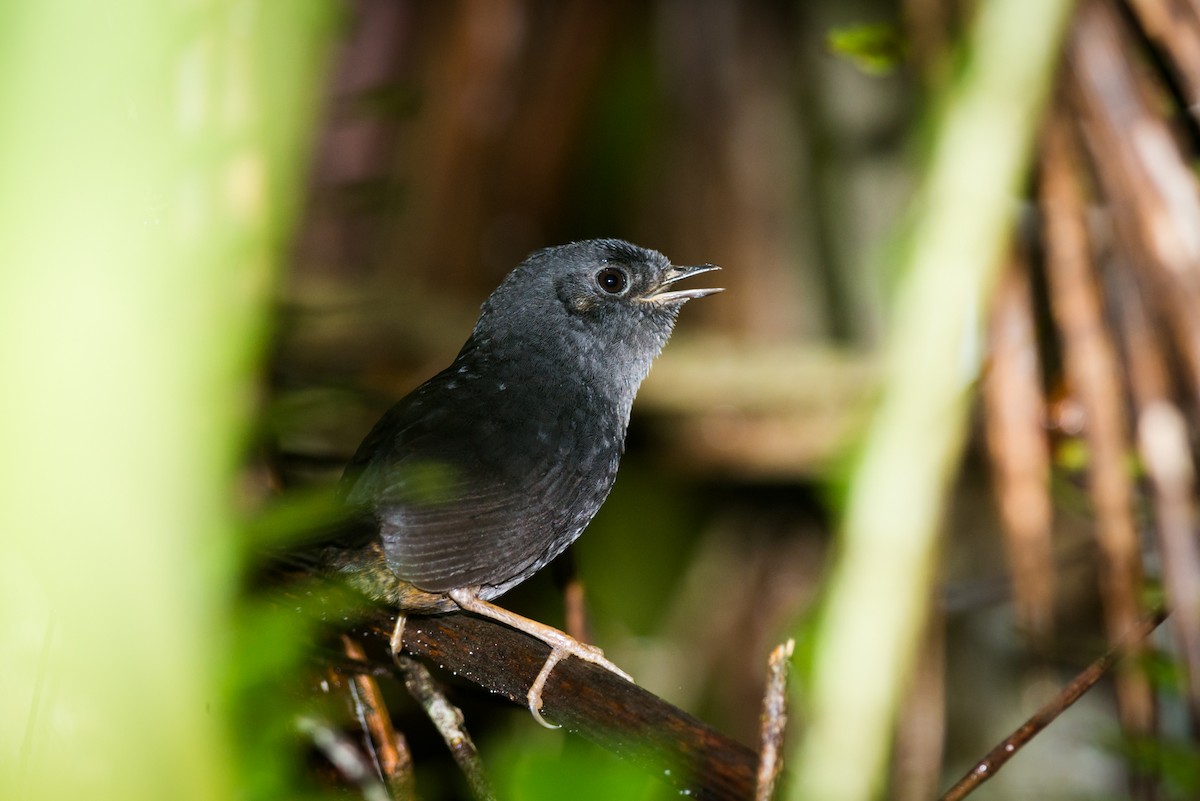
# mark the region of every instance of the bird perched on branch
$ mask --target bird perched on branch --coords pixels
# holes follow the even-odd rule
[[[348,466],[343,481],[345,499],[358,518],[358,539],[331,547],[325,558],[360,590],[400,610],[391,645],[399,653],[405,613],[463,610],[497,620],[546,642],[553,650],[528,694],[529,709],[540,722],[541,690],[555,663],[571,654],[630,678],[593,646],[581,643],[560,631],[493,605],[490,601],[534,574],[567,548],[581,533],[606,498],[615,479],[634,395],[673,329],[678,312],[686,301],[721,291],[715,288],[677,288],[680,280],[719,268],[713,265],[675,267],[664,255],[613,238],[572,243],[535,252],[509,274],[483,305],[475,328],[453,363],[391,408],[368,434]]]

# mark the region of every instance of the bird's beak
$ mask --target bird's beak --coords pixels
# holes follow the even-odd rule
[[[705,288],[670,290],[671,286],[682,280],[695,275],[721,269],[718,265],[710,264],[690,266],[672,266],[667,269],[661,282],[639,300],[656,304],[682,303],[688,300],[721,292],[724,288]]]

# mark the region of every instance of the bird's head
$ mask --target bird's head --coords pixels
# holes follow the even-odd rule
[[[675,266],[662,254],[613,238],[578,242],[536,251],[511,273],[485,303],[474,336],[528,346],[545,345],[585,371],[616,374],[635,390],[671,333],[679,310],[688,300],[723,291],[719,288],[683,288],[678,285],[683,279],[718,269],[715,265]]]

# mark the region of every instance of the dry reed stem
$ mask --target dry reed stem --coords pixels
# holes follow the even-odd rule
[[[1111,643],[1138,624],[1142,574],[1138,538],[1133,516],[1133,486],[1126,467],[1129,444],[1119,366],[1105,326],[1085,219],[1085,205],[1076,145],[1065,116],[1053,113],[1043,140],[1040,199],[1046,227],[1046,270],[1053,316],[1060,331],[1067,378],[1084,411],[1089,452],[1088,483],[1096,515],[1097,537],[1101,553],[1100,579],[1106,629]],[[1145,676],[1125,671],[1116,682],[1121,721],[1128,731],[1145,734],[1152,730],[1154,718],[1153,694]]]
[[[1155,106],[1147,80],[1134,71],[1127,55],[1133,48],[1117,14],[1106,4],[1088,3],[1081,11],[1068,52],[1070,96],[1080,113],[1085,143],[1091,154],[1093,167],[1105,194],[1117,233],[1131,254],[1131,265],[1143,271],[1160,298],[1189,368],[1193,393],[1200,395],[1200,293],[1200,188],[1170,129]]]
[[[1126,0],[1126,4],[1132,9],[1143,31],[1167,56],[1184,93],[1187,111],[1200,120],[1200,5],[1193,0]]]
[[[990,363],[983,382],[984,420],[994,482],[1012,575],[1018,621],[1037,642],[1046,642],[1051,634],[1055,588],[1055,572],[1051,533],[1053,512],[1049,490],[1050,458],[1045,424],[1046,414],[1027,268],[1023,258],[1013,256],[1005,271],[993,300],[989,329]]]
[[[1200,547],[1196,541],[1195,473],[1189,446],[1187,423],[1178,407],[1172,402],[1168,366],[1141,289],[1127,269],[1118,274],[1122,279],[1121,327],[1136,408],[1139,451],[1153,489],[1157,537],[1168,604],[1172,611],[1171,627],[1182,662],[1194,729],[1200,726]]]

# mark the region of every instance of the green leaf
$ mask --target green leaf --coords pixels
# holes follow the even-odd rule
[[[863,72],[872,75],[885,75],[891,73],[906,57],[907,45],[902,35],[893,25],[882,23],[836,27],[828,32],[826,40],[831,52],[845,58]]]

